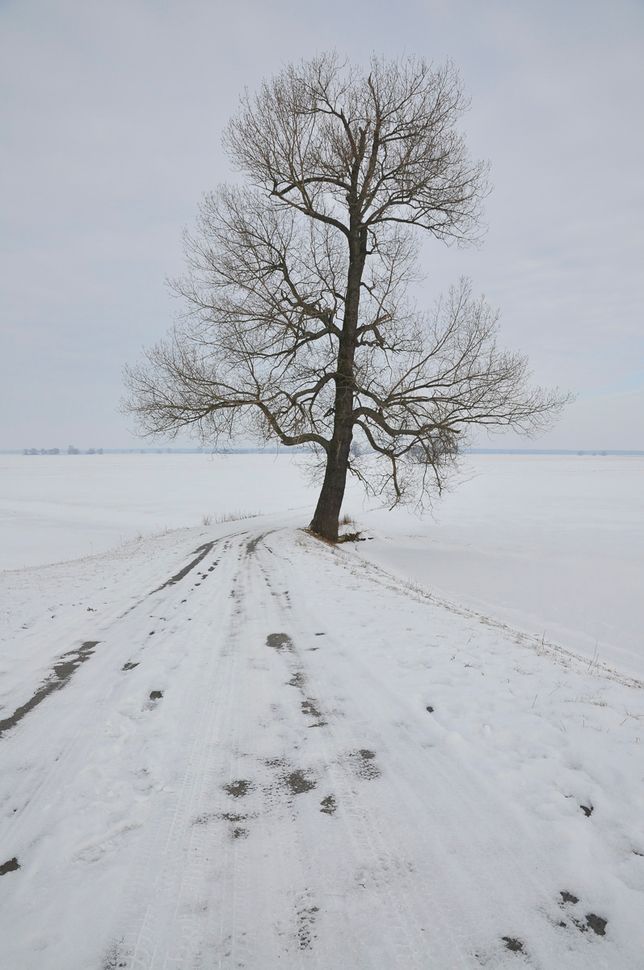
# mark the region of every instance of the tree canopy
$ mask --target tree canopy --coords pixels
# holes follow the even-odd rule
[[[364,72],[328,54],[288,68],[243,99],[225,134],[224,145],[243,177],[241,184],[223,186],[203,198],[194,232],[186,235],[187,272],[174,285],[185,311],[170,335],[147,352],[144,362],[128,370],[128,410],[135,414],[144,433],[169,436],[190,428],[204,443],[239,436],[310,446],[320,454],[325,474],[311,529],[335,540],[347,473],[356,474],[370,491],[387,495],[393,503],[410,499],[420,503],[441,481],[467,431],[474,427],[506,427],[529,433],[547,426],[567,397],[532,386],[526,357],[501,350],[497,344],[498,316],[483,299],[474,297],[469,280],[459,280],[428,314],[419,312],[407,294],[419,271],[418,246],[422,231],[440,240],[462,242],[476,238],[480,225],[480,207],[487,190],[487,166],[471,160],[457,125],[466,106],[457,73],[451,64],[436,67],[417,59],[386,61],[375,58]]]

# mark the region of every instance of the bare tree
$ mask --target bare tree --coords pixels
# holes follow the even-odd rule
[[[194,233],[186,237],[188,273],[174,285],[187,311],[168,339],[149,350],[143,364],[126,371],[130,394],[126,404],[145,433],[171,435],[189,427],[205,442],[239,434],[277,439],[286,446],[307,445],[318,451],[325,471],[311,530],[335,541],[348,471],[357,475],[369,490],[390,495],[393,503],[412,496],[418,501],[441,483],[463,433],[472,426],[507,427],[529,432],[544,426],[565,401],[563,396],[530,387],[526,360],[496,348],[497,317],[482,300],[473,299],[468,281],[461,281],[428,317],[415,311],[405,297],[416,273],[418,229],[445,241],[463,241],[476,236],[480,203],[486,191],[486,166],[471,161],[456,125],[465,106],[457,74],[450,64],[438,68],[413,59],[390,63],[374,58],[367,73],[344,65],[332,54],[289,67],[251,96],[246,94],[225,135],[225,147],[246,177],[244,186],[224,187],[204,198]]]

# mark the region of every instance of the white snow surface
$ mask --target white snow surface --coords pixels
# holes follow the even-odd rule
[[[424,518],[403,510],[378,509],[375,501],[367,502],[355,482],[350,485],[344,505],[371,540],[358,545],[359,554],[403,580],[497,618],[514,627],[644,678],[644,459],[636,457],[484,456],[467,456],[453,486]],[[225,517],[293,513],[293,524],[308,524],[318,491],[307,475],[304,459],[283,455],[204,455],[0,456],[0,569],[12,570],[104,552],[136,537]]]
[[[638,568],[637,464],[613,460],[473,461],[467,480],[428,521],[360,509],[357,492],[348,501],[370,541],[333,548],[303,533],[313,492],[293,474],[291,460],[254,456],[229,457],[228,495],[203,488],[222,463],[194,456],[113,459],[111,491],[97,470],[105,455],[92,460],[93,487],[76,486],[86,505],[79,511],[73,489],[22,490],[2,479],[2,512],[33,551],[39,546],[29,506],[42,501],[41,562],[94,550],[94,555],[59,563],[25,566],[0,573],[0,966],[18,970],[361,968],[501,968],[641,970],[644,950],[644,694],[641,682],[624,674],[641,656],[631,644],[621,671],[616,652],[578,657],[575,640],[588,635],[576,606],[557,630],[571,638],[541,635],[545,606],[529,599],[534,575],[563,584],[559,603],[576,584],[566,571],[588,560],[577,582],[589,585],[588,604],[606,577],[591,566],[607,556],[625,578]],[[195,525],[204,514],[222,518],[231,511],[263,514],[255,518]],[[427,563],[436,556],[444,582],[437,593]],[[128,530],[150,533],[162,526],[172,530],[127,540]],[[614,601],[608,606],[629,610],[624,592]],[[122,541],[108,553],[96,546]]]

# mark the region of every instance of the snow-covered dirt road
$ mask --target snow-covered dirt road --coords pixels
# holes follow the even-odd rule
[[[110,556],[5,574],[0,725],[0,966],[9,970],[180,970],[304,968],[374,970],[522,967],[546,970],[644,967],[644,692],[640,685],[403,585],[345,548],[332,549],[299,531],[252,521],[198,530],[183,530],[133,544]]]

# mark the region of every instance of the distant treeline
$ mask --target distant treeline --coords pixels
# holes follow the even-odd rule
[[[63,454],[72,455],[87,454],[92,455],[105,453],[103,448],[91,448],[84,451],[73,446],[69,445],[67,449],[53,448],[49,449],[41,448],[27,448],[23,449],[23,455],[59,455]]]
[[[66,449],[54,448],[26,448],[21,451],[25,455],[73,455],[134,454],[246,454],[302,453],[307,451],[306,447],[281,448],[277,447],[264,448],[242,447],[212,448],[147,448],[143,449],[129,448],[114,449],[92,448],[83,450],[70,445]],[[604,449],[600,450],[546,449],[507,449],[465,448],[462,453],[476,455],[591,456],[644,456],[644,450],[616,450]],[[0,454],[20,454],[19,450],[0,450]]]

